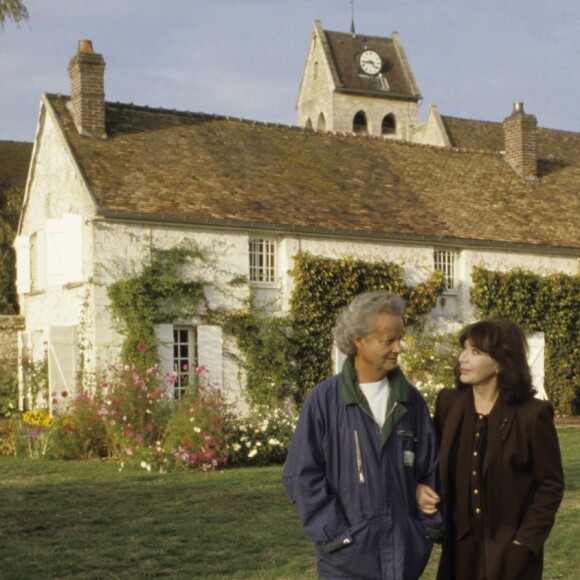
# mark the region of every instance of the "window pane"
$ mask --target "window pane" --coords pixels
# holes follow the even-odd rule
[[[249,270],[251,282],[265,282],[272,283],[276,281],[276,263],[275,259],[276,253],[276,243],[274,240],[260,239],[251,239],[249,242]]]
[[[446,286],[446,290],[457,290],[457,263],[459,255],[459,251],[439,250],[434,252],[434,265],[435,269],[443,272],[445,276]]]

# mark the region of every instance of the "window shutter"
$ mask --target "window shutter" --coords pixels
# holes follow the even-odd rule
[[[26,236],[16,236],[14,243],[14,247],[16,252],[17,262],[17,289],[18,293],[29,293],[31,289],[30,251],[30,239]]]
[[[59,396],[64,390],[70,394],[76,392],[77,351],[76,330],[76,326],[50,326],[48,332],[48,359],[50,392],[56,392]]]
[[[19,362],[24,356],[29,357],[31,354],[31,333],[27,331],[18,331],[17,335],[18,339],[18,348]],[[18,386],[19,408],[21,410],[25,410],[28,404],[25,400],[24,386],[23,365],[18,363]]]
[[[208,367],[211,379],[217,381],[220,387],[223,386],[222,340],[223,338],[222,328],[218,326],[202,325],[197,327],[198,349],[198,362],[199,366],[204,365]]]
[[[155,326],[155,333],[158,343],[158,349],[160,369],[162,375],[173,372],[173,346],[174,342],[173,329],[173,324],[161,324]]]
[[[48,286],[62,285],[65,280],[65,257],[64,253],[65,239],[65,234],[62,220],[51,219],[47,219],[45,240],[46,248],[46,274]]]
[[[63,254],[65,261],[66,268],[65,273],[65,282],[79,282],[83,280],[83,265],[82,242],[83,220],[82,216],[75,214],[64,214],[63,219],[64,243]]]
[[[529,363],[532,375],[533,384],[537,391],[536,397],[543,399],[547,398],[544,387],[544,358],[545,340],[544,333],[535,333],[535,334],[527,337],[529,350],[528,363]]]

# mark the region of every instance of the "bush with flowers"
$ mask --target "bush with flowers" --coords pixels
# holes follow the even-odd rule
[[[297,418],[294,412],[262,405],[253,407],[246,417],[233,418],[228,427],[228,437],[229,461],[230,465],[260,465],[279,464],[284,462],[295,428]]]
[[[417,387],[425,399],[431,412],[434,412],[436,398],[440,390],[445,387],[454,387],[454,369],[459,351],[456,333],[439,333],[432,323],[424,325],[417,325],[408,332],[404,339],[405,345],[404,352],[401,358],[401,366],[409,381]]]
[[[172,414],[168,421],[164,435],[158,443],[156,461],[161,471],[183,467],[211,470],[224,466],[228,459],[226,426],[231,419],[231,412],[216,382],[212,381],[207,367],[201,366],[196,369],[190,387],[180,400],[175,402]]]
[[[27,411],[23,413],[17,429],[16,428],[14,447],[17,455],[25,455],[32,458],[44,457],[47,453],[53,421],[49,414],[46,410],[38,409]]]

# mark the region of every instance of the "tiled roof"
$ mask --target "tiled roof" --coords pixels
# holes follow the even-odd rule
[[[541,130],[537,141],[541,156],[541,181],[524,182],[496,151],[483,151],[477,141],[478,132],[495,134],[502,126],[445,118],[456,140],[470,150],[417,145],[378,138],[317,132],[285,126],[116,104],[106,104],[108,140],[79,136],[66,107],[66,97],[48,96],[48,101],[57,113],[74,154],[102,213],[134,214],[146,218],[326,232],[342,235],[371,235],[439,240],[451,243],[523,244],[580,249],[580,134]]]
[[[33,144],[24,142],[0,141],[0,184],[14,184],[22,188],[25,186],[28,173],[28,169],[32,152]]]
[[[355,35],[341,32],[326,31],[325,35],[333,61],[337,71],[340,84],[338,90],[345,89],[372,94],[376,96],[392,97],[393,94],[407,98],[419,99],[420,95],[415,93],[405,73],[404,66],[397,52],[394,42],[391,38]],[[367,48],[376,51],[381,57],[384,63],[382,72],[387,79],[389,86],[389,91],[383,91],[378,88],[377,79],[371,76],[361,74],[356,56],[361,54]]]

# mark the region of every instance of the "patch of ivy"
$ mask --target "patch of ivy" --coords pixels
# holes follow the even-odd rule
[[[202,253],[194,244],[185,243],[169,249],[152,248],[149,259],[139,274],[115,282],[108,287],[108,296],[111,302],[112,315],[119,324],[119,330],[125,336],[121,351],[121,360],[126,364],[134,364],[138,369],[143,370],[159,362],[158,347],[155,331],[155,325],[172,322],[176,319],[197,315],[205,304],[204,282],[200,280],[184,280],[184,269],[195,261],[205,261]]]
[[[489,271],[483,268],[474,268],[472,275],[473,283],[471,291],[471,299],[480,317],[501,316],[508,317],[519,323],[527,332],[536,332],[540,331],[545,333],[545,390],[558,415],[573,415],[580,414],[580,276],[571,276],[563,274],[555,274],[543,276],[519,268],[508,272]]]

